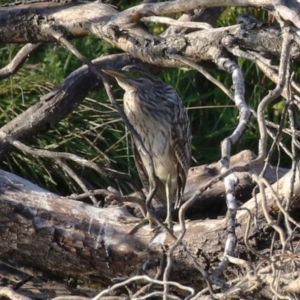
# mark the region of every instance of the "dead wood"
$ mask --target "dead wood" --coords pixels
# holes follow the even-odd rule
[[[226,54],[226,48],[232,48],[237,46],[250,51],[259,49],[263,53],[276,57],[280,54],[282,41],[281,30],[275,26],[254,26],[247,28],[241,25],[237,25],[221,28],[206,29],[182,35],[161,37],[150,34],[146,28],[136,23],[143,17],[153,14],[153,10],[161,16],[167,10],[171,13],[185,10],[179,7],[182,3],[176,8],[174,3],[170,3],[169,8],[161,9],[159,3],[141,7],[119,13],[114,7],[98,2],[91,3],[36,4],[0,9],[0,21],[1,32],[0,41],[6,43],[22,43],[55,42],[54,38],[47,32],[47,28],[54,28],[63,34],[66,39],[80,38],[86,35],[93,34],[123,50],[134,57],[141,59],[145,62],[161,66],[176,67],[185,67],[183,63],[172,58],[172,54],[179,53],[192,61],[203,64],[205,62],[213,66],[213,62],[221,55]],[[290,54],[292,59],[299,59],[299,48],[294,41]],[[195,8],[204,3],[194,3]],[[210,6],[217,6],[212,4],[206,3]],[[229,5],[228,1],[223,5]],[[167,7],[167,3],[162,4]]]
[[[217,175],[226,173],[230,167],[248,165],[249,172],[237,172],[238,184],[234,188],[235,176],[227,176],[223,182],[217,182],[199,195],[185,216],[194,220],[186,223],[186,233],[181,244],[172,252],[174,238],[162,229],[153,233],[147,225],[129,234],[140,219],[131,215],[125,206],[119,207],[99,208],[61,197],[43,190],[24,180],[3,171],[0,175],[0,251],[3,262],[41,279],[55,278],[80,280],[84,286],[97,284],[96,290],[109,286],[115,277],[132,278],[136,275],[145,274],[161,280],[165,264],[164,257],[173,258],[172,273],[162,280],[170,280],[201,290],[206,286],[201,272],[191,260],[191,256],[210,274],[212,282],[217,278],[219,286],[224,287],[219,275],[224,274],[224,282],[236,277],[236,271],[243,277],[235,287],[225,289],[224,298],[235,298],[258,292],[270,291],[280,269],[281,276],[278,282],[282,292],[296,293],[300,291],[298,282],[285,276],[291,274],[300,277],[298,272],[290,273],[290,266],[299,260],[293,244],[293,226],[300,227],[291,217],[292,213],[297,217],[300,183],[295,149],[289,150],[284,148],[293,161],[293,172],[282,169],[268,168],[264,178],[255,176],[262,170],[267,148],[266,127],[264,121],[265,108],[280,94],[296,103],[288,83],[299,92],[299,87],[289,78],[288,63],[299,59],[299,38],[295,28],[289,21],[299,28],[299,18],[294,10],[300,8],[292,1],[248,0],[234,1],[193,0],[142,4],[122,12],[111,6],[96,1],[92,3],[78,2],[57,4],[43,3],[0,8],[0,41],[6,43],[32,43],[59,42],[66,46],[62,39],[73,39],[92,34],[128,53],[94,60],[97,69],[144,62],[163,67],[191,67],[203,73],[199,65],[217,67],[231,74],[233,83],[233,96],[224,86],[225,94],[234,101],[239,111],[239,123],[234,132],[222,141],[220,163],[197,167],[190,169],[184,201],[188,201],[195,193]],[[83,67],[70,75],[66,80],[33,106],[0,129],[14,139],[26,140],[54,125],[78,107],[90,90],[98,85],[99,75]],[[174,27],[159,36],[152,35],[145,25],[156,17],[200,9],[203,5],[213,7],[224,5],[248,6],[250,4],[271,11],[276,15],[280,25],[244,21],[237,25],[214,29],[208,24],[185,24],[172,20]],[[260,134],[258,160],[248,151],[231,158],[231,147],[238,142],[248,127],[251,114],[244,96],[243,72],[231,56],[243,57],[257,64],[276,84],[274,94],[270,93],[261,102],[257,111]],[[25,46],[12,64],[0,70],[0,77],[5,78],[15,72],[22,64],[26,58],[39,44]],[[297,127],[290,112],[290,133],[296,146]],[[1,158],[9,149],[6,139],[0,146]],[[259,187],[260,194],[249,200],[255,184]],[[236,200],[246,201],[236,216]],[[280,130],[277,126],[278,133],[273,135],[274,143],[280,145]],[[182,224],[174,227],[174,234],[178,237],[183,230]],[[279,71],[271,64],[271,60],[277,60],[280,55]],[[256,218],[255,227],[249,223],[249,212]],[[286,233],[280,227],[280,216],[284,216]],[[278,288],[266,296],[271,298],[278,293]],[[249,161],[255,161],[258,165],[251,169]],[[169,286],[165,284],[165,300]],[[276,237],[273,232],[278,232],[279,244]],[[263,283],[269,287],[263,290]],[[218,16],[222,8],[216,10]],[[268,184],[273,182],[273,190]]]
[[[207,189],[188,211],[187,216],[193,219],[193,214],[195,210],[199,213],[203,213],[204,216],[211,218],[212,216],[216,217],[222,215],[226,212],[225,193],[224,185],[221,181],[213,185],[213,189]],[[184,195],[183,200],[184,201],[188,200],[195,192],[198,189],[205,185],[212,177],[217,176],[220,172],[220,162],[190,168],[188,176],[187,184]],[[238,179],[238,183],[236,187],[236,194],[239,201],[244,202],[251,198],[252,192],[255,184],[251,179],[249,172],[240,172],[235,174]],[[255,158],[255,155],[250,150],[245,150],[233,156],[232,157],[230,162],[232,167],[243,165]],[[271,184],[275,182],[287,173],[288,169],[280,168],[274,169],[276,168],[269,166],[267,170],[265,177]],[[254,169],[254,171],[258,174],[262,171],[263,165]]]
[[[128,234],[139,220],[131,215],[124,207],[100,208],[62,197],[44,190],[29,182],[5,171],[1,171],[0,178],[0,221],[2,225],[0,229],[0,244],[1,260],[5,263],[17,268],[24,270],[29,274],[39,278],[49,278],[53,276],[63,279],[71,277],[82,280],[86,284],[96,283],[104,287],[111,284],[111,279],[117,276],[128,277],[140,274],[145,274],[155,277],[163,249],[168,249],[173,243],[171,238],[164,232],[153,233],[147,225],[141,228],[133,235]],[[225,234],[225,219],[217,220],[195,220],[186,224],[187,232],[184,238],[184,242],[193,255],[197,256],[201,265],[208,268],[213,268],[218,261],[223,252],[223,238]],[[203,278],[179,247],[174,253],[174,270],[171,275],[171,279],[199,289],[203,288]],[[238,224],[237,235],[239,241],[240,255],[248,255],[248,251],[242,242],[248,218],[246,211],[240,211],[237,215]],[[281,197],[286,197],[289,191],[290,170],[273,186],[278,192]],[[260,207],[260,195],[256,203],[253,198],[243,205],[255,213],[256,206]],[[271,193],[267,191],[267,204],[270,209],[276,204]],[[258,217],[257,233],[267,225],[262,217]],[[295,185],[295,192],[294,199],[298,199],[300,184],[299,179]],[[241,162],[241,157],[248,158],[251,153],[243,153],[237,156],[237,161]],[[267,251],[269,244],[260,245],[260,251]],[[190,172],[189,182],[193,182],[195,169]],[[176,225],[174,230],[177,236],[180,231],[180,226]],[[199,170],[204,166],[197,168],[197,176],[201,177]],[[228,271],[226,277],[234,276]],[[209,193],[213,196],[214,186]],[[269,173],[272,182],[274,174]],[[190,185],[188,194],[193,192]],[[206,194],[205,201],[210,202]],[[252,228],[251,233],[252,238],[254,233]],[[255,233],[257,239],[260,234]],[[282,174],[286,171],[281,169]]]

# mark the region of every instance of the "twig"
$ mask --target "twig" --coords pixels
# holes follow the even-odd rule
[[[260,182],[260,184],[268,188],[275,200],[276,204],[280,210],[283,214],[285,218],[286,218],[293,224],[300,229],[300,224],[293,219],[286,210],[281,203],[280,199],[276,192],[275,192],[273,188],[270,184],[265,178],[260,177],[256,176],[258,175],[252,174],[252,177],[255,182]],[[298,171],[298,177],[299,175],[299,169]],[[265,207],[266,209],[266,206]],[[271,222],[271,219],[270,220]]]
[[[144,281],[150,282],[154,284],[161,285],[165,284],[165,283],[159,280],[155,280],[146,275],[143,275],[139,276],[134,276],[120,283],[118,283],[100,293],[95,297],[91,300],[99,300],[105,295],[114,290],[124,286],[132,282],[143,280]],[[171,281],[168,282],[168,284],[189,292],[191,297],[192,296],[196,294],[193,288],[182,285],[179,283]],[[137,299],[141,299],[140,297],[138,298],[132,298],[131,300]]]
[[[145,203],[144,199],[139,198],[135,196],[130,195],[126,195],[116,194],[115,192],[108,190],[109,188],[107,189],[99,189],[88,191],[84,193],[77,195],[76,194],[72,194],[66,198],[70,198],[76,200],[97,195],[105,196],[105,200],[109,201],[110,200],[112,199],[122,203],[126,203],[127,202],[132,203],[136,203],[140,208],[142,212],[143,216],[146,216],[146,210]]]
[[[53,300],[89,300],[91,299],[86,297],[80,296],[74,296],[70,295],[67,295],[63,296],[59,296],[52,299]],[[106,299],[109,300],[126,300],[126,298],[124,297],[120,297],[121,299],[117,298],[119,299]],[[100,299],[103,300],[105,299]]]
[[[289,103],[286,103],[286,104],[283,109],[278,129],[277,129],[275,137],[274,136],[272,133],[267,130],[267,131],[272,138],[273,138],[273,142],[269,150],[266,158],[265,159],[264,167],[263,168],[260,174],[260,176],[262,176],[263,177],[269,164],[274,151],[276,146],[280,143],[281,136],[282,134],[282,130],[284,126],[286,114],[288,109]],[[292,158],[290,153],[288,149],[283,145],[283,147],[290,156]]]
[[[253,274],[254,272],[253,268],[250,263],[246,261],[243,259],[227,255],[226,256],[226,257],[230,263],[232,263],[241,267],[245,268],[245,269],[248,275],[249,274]]]
[[[83,199],[88,197],[97,195],[106,196],[114,193],[111,192],[106,189],[97,189],[95,190],[90,190],[84,193],[78,194],[72,194],[66,197],[66,198],[70,199],[77,200]]]
[[[270,261],[270,259],[266,256],[262,254],[261,254],[253,248],[249,242],[249,236],[251,225],[252,214],[250,210],[248,208],[242,207],[237,209],[240,210],[244,210],[248,212],[249,217],[246,228],[244,236],[244,242],[247,247],[251,252],[265,261]]]
[[[15,284],[13,286],[13,290],[17,290],[29,281],[34,278],[32,275],[28,275],[27,277],[22,280],[21,280]]]
[[[42,44],[43,43],[40,43],[34,44],[28,43],[19,50],[18,52],[8,65],[0,69],[0,80],[7,78],[12,75],[16,73],[18,71],[29,56],[32,53],[39,48]]]
[[[160,259],[160,264],[158,268],[157,272],[154,278],[156,280],[158,280],[162,274],[165,267],[166,260],[166,256],[165,253],[162,253]],[[154,283],[149,283],[143,287],[133,295],[132,294],[132,298],[137,298],[143,293],[147,290],[149,290],[153,284]]]
[[[154,291],[156,292],[153,292],[143,296],[139,296],[138,298],[130,298],[133,299],[138,300],[149,299],[147,298],[153,299],[153,298],[166,296],[167,298],[168,299],[181,300],[182,298],[168,293],[167,295],[165,292]]]
[[[23,152],[29,154],[48,158],[55,159],[55,160],[60,159],[71,160],[81,165],[81,166],[88,167],[94,170],[100,174],[109,177],[116,178],[130,182],[137,190],[138,188],[133,181],[131,177],[127,174],[115,171],[114,170],[102,167],[92,162],[78,156],[74,154],[63,152],[56,152],[45,150],[35,149],[24,144],[3,132],[0,131],[0,140],[7,142],[11,145]]]
[[[294,113],[291,108],[296,106],[291,103],[290,104],[288,110],[289,121],[292,133],[292,140],[291,144],[292,154],[292,177],[290,183],[291,185],[290,190],[290,194],[287,200],[287,202],[285,208],[287,210],[289,210],[291,204],[291,200],[294,194],[294,186],[296,178],[296,170],[298,161],[296,145],[297,138],[296,137],[296,123]]]
[[[295,129],[294,133],[293,131],[292,133],[291,129],[287,128],[282,128],[282,132],[286,134],[290,135],[294,134],[296,138],[297,137],[300,137],[300,131]],[[280,126],[270,121],[266,120],[264,121],[266,121],[266,125],[275,129],[278,130]]]
[[[290,127],[292,131],[292,139],[291,143],[292,155],[292,176],[290,182],[290,192],[286,200],[285,206],[285,210],[289,210],[294,192],[294,188],[296,177],[296,171],[298,160],[297,155],[296,142],[295,144],[296,139],[295,134],[296,123],[293,109],[291,108],[295,107],[291,100],[292,98],[291,83],[293,76],[294,75],[292,75],[287,85],[288,85],[288,103],[289,101],[288,110],[288,115],[289,119]],[[291,240],[293,233],[293,231],[287,218],[284,219],[288,235],[288,237],[285,245],[283,251],[285,251],[285,248],[288,242],[290,243],[290,248],[292,251],[293,247]]]
[[[168,55],[171,57],[182,62],[201,73],[204,76],[215,85],[221,89],[230,99],[234,101],[234,98],[232,94],[221,82],[217,80],[202,67],[195,63],[183,57],[183,56],[172,54],[173,55]]]
[[[292,160],[293,156],[292,154],[287,147],[283,142],[279,141],[276,144],[275,141],[277,138],[277,136],[280,131],[276,131],[276,134],[272,132],[272,131],[267,128],[267,132],[269,136],[273,139],[273,142],[271,146],[275,148],[276,146],[282,148],[282,149]],[[268,153],[264,167],[266,170],[269,165],[270,164],[269,157],[271,160],[271,156],[270,153],[271,147]],[[262,170],[261,173],[261,175],[263,175],[265,171],[265,170]],[[278,161],[280,162],[279,158]],[[279,154],[280,156],[280,153]]]
[[[284,245],[286,238],[284,231],[278,226],[279,225],[274,224],[273,220],[270,214],[269,213],[266,203],[266,197],[265,188],[265,184],[267,183],[265,179],[254,174],[252,174],[252,178],[258,185],[260,190],[261,198],[262,199],[261,202],[262,210],[266,220],[270,227],[272,227],[279,235],[282,245]],[[269,186],[269,185],[268,183],[268,187],[271,188],[273,187]]]
[[[82,189],[84,191],[87,193],[88,193],[88,189],[81,179],[78,176],[62,159],[56,159],[57,162],[60,167],[76,182]],[[94,205],[97,205],[98,203],[97,199],[92,195],[89,196],[91,200]]]

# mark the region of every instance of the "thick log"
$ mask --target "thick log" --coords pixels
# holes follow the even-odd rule
[[[188,8],[179,2],[176,9],[174,3],[160,3],[144,5],[120,13],[112,6],[96,1],[92,3],[35,4],[20,6],[12,8],[0,8],[0,42],[7,43],[22,43],[55,42],[56,40],[47,32],[47,28],[52,27],[64,35],[67,39],[78,38],[90,34],[94,34],[121,49],[134,57],[138,58],[145,62],[161,66],[174,67],[186,67],[183,63],[172,58],[172,54],[179,53],[192,61],[202,64],[206,61],[212,65],[217,56],[227,47],[232,48],[236,46],[242,47],[246,50],[255,50],[259,48],[261,52],[278,57],[281,51],[282,38],[280,29],[268,26],[260,28],[255,26],[246,29],[242,26],[238,25],[222,28],[202,29],[189,34],[163,37],[150,34],[144,27],[139,25],[138,21],[144,16],[154,14],[161,15],[166,13],[183,12]],[[299,50],[296,41],[292,46],[290,54],[292,59],[299,59]],[[206,2],[208,6],[215,6],[230,5],[228,1],[218,1],[218,5],[212,5],[210,0]],[[205,6],[201,2],[194,4],[194,8]],[[253,5],[252,1],[242,5]],[[167,7],[163,10],[160,5]],[[272,2],[268,0],[263,3]]]
[[[96,283],[105,286],[110,285],[112,278],[117,276],[130,277],[139,274],[145,274],[154,277],[162,254],[162,249],[168,249],[173,243],[172,239],[164,232],[159,231],[154,234],[147,224],[132,235],[128,234],[139,220],[128,213],[125,207],[100,208],[62,197],[44,190],[29,182],[2,170],[0,176],[0,224],[0,246],[1,260],[5,263],[24,270],[36,277],[50,278],[54,276],[61,279],[70,277],[79,279],[88,284]],[[186,223],[187,231],[183,241],[193,255],[197,256],[203,266],[213,270],[223,253],[223,241],[225,225],[225,219],[217,220],[198,220]],[[203,289],[203,278],[179,247],[174,253],[174,265],[172,270],[171,279],[198,289]],[[286,198],[289,194],[290,186],[291,170],[273,185],[279,195]],[[237,215],[238,224],[237,235],[240,241],[243,237],[248,218],[245,211],[240,211]],[[244,206],[255,212],[256,203],[252,198]],[[267,189],[267,203],[270,208],[274,205],[274,200],[271,194]],[[300,181],[296,179],[294,196],[297,200],[300,190]],[[258,224],[258,229],[266,225],[264,218],[260,217]],[[175,236],[180,233],[180,226],[176,225],[174,229]],[[261,250],[267,249],[268,243],[264,240]],[[248,253],[245,247],[241,247],[242,252]],[[258,195],[257,205],[260,206],[260,196]],[[235,275],[228,271],[226,277]],[[299,170],[295,177],[299,179]]]
[[[225,188],[223,182],[221,181],[214,184],[213,188],[206,189],[187,211],[185,216],[189,219],[217,218],[225,215],[227,209],[225,197]],[[206,185],[211,179],[220,173],[220,163],[218,162],[192,167],[189,170],[185,189],[182,201],[184,203],[199,189]],[[241,203],[243,203],[249,200],[252,196],[252,191],[256,184],[252,180],[249,172],[240,172],[236,174],[238,182],[235,188],[237,200]],[[230,162],[232,167],[244,165],[256,157],[252,151],[244,150],[237,154],[232,156]],[[264,177],[271,184],[275,183],[279,179],[288,172],[288,169],[282,168],[276,168],[269,166],[266,170]],[[166,217],[166,208],[158,201],[154,201],[154,208],[155,206],[157,216],[163,219]],[[127,203],[128,206],[136,208],[135,212],[138,217],[142,216],[139,207],[135,204]],[[260,174],[264,166],[259,166],[253,169],[256,174]],[[177,221],[178,219],[178,212],[173,212],[173,219]],[[300,203],[293,202],[294,208],[298,207]]]

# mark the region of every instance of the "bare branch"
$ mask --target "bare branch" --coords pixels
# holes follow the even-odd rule
[[[203,75],[214,84],[218,87],[232,100],[234,100],[234,98],[233,96],[227,88],[219,81],[218,81],[211,75],[202,67],[183,57],[179,55],[173,55],[171,56],[175,58],[174,59],[180,60],[188,66],[192,67]]]
[[[4,79],[14,74],[19,70],[30,54],[31,54],[36,50],[42,45],[42,43],[32,44],[29,43],[22,47],[8,65],[0,69],[0,80]]]
[[[206,23],[196,22],[183,22],[169,18],[165,17],[161,17],[152,16],[148,17],[143,17],[141,20],[141,21],[146,22],[151,22],[165,24],[177,26],[180,26],[186,28],[205,29],[211,29],[212,27],[212,26]]]
[[[289,33],[289,27],[285,27],[283,33],[283,41],[281,57],[280,61],[279,74],[279,80],[277,84],[275,89],[266,96],[260,103],[257,110],[257,115],[260,135],[259,146],[259,152],[258,156],[255,160],[251,162],[252,166],[259,164],[265,159],[266,155],[266,145],[267,141],[266,130],[265,118],[264,116],[265,108],[275,100],[281,93],[285,85],[286,81],[286,75],[287,65],[289,62],[290,57],[291,37]]]
[[[6,297],[12,300],[32,300],[31,298],[21,295],[16,292],[12,289],[8,287],[1,287],[0,290],[0,295],[4,297]]]
[[[21,151],[27,154],[36,155],[42,157],[51,158],[56,160],[59,159],[71,160],[81,165],[81,166],[88,167],[94,170],[100,174],[103,175],[121,180],[128,182],[138,191],[140,190],[133,181],[130,175],[124,173],[118,172],[108,168],[102,167],[92,162],[78,156],[74,154],[62,152],[53,152],[45,150],[38,149],[34,149],[18,141],[12,137],[1,131],[0,132],[0,139],[6,142],[15,147]]]
[[[208,7],[231,6],[261,6],[273,3],[267,0],[232,0],[228,1],[220,0],[194,0],[190,1],[171,1],[159,3],[151,3],[138,5],[132,8],[126,10],[117,15],[110,20],[116,25],[121,25],[133,23],[143,17],[151,15],[155,15],[159,16],[167,14],[179,13],[189,11],[203,6]]]
[[[86,186],[76,173],[61,159],[56,159],[56,160],[59,166],[82,188],[83,192],[84,190],[87,194],[88,190]],[[89,195],[89,196],[91,200],[94,205],[97,205],[98,203],[97,199],[92,195]]]
[[[99,300],[105,295],[120,287],[124,286],[132,282],[138,281],[141,280],[149,282],[160,285],[162,285],[165,283],[164,282],[157,280],[155,280],[149,277],[144,275],[145,276],[135,276],[120,283],[116,284],[113,286],[105,290],[100,293],[95,297],[91,300]],[[180,284],[176,282],[169,281],[168,284],[174,286],[175,286],[180,289],[187,291],[190,293],[190,296],[193,296],[195,293],[194,289]],[[141,297],[137,298],[136,299],[141,299]],[[161,293],[158,294],[161,295]],[[136,300],[135,299],[131,299],[134,300]]]

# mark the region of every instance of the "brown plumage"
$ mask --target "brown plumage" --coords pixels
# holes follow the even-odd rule
[[[161,199],[166,199],[166,186],[167,186],[171,200],[175,202],[175,207],[180,206],[180,200],[184,190],[191,157],[191,137],[190,124],[186,110],[180,98],[174,89],[169,85],[160,81],[145,70],[134,66],[127,66],[122,69],[117,69],[102,70],[106,73],[116,78],[119,85],[125,90],[124,99],[124,109],[129,121],[139,134],[143,142],[145,148],[149,153],[152,158],[154,165],[155,173],[158,179],[158,189],[157,194]],[[133,140],[133,150],[136,166],[141,180],[145,188],[149,191],[149,171],[143,155],[137,148]]]

